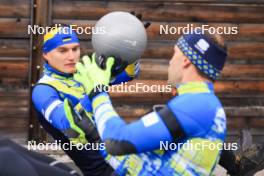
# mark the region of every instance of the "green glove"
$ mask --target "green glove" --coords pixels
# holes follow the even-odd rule
[[[98,142],[100,138],[99,135],[99,134],[94,124],[91,119],[91,117],[88,117],[85,112],[78,115],[69,102],[68,99],[65,99],[64,102],[64,110],[67,118],[70,124],[70,126],[71,128],[64,131],[64,133],[69,139],[69,140],[75,144],[81,143],[84,144],[90,142]]]
[[[86,55],[82,57],[83,64],[79,62],[76,65],[77,72],[78,73],[74,74],[74,79],[79,82],[83,84],[84,87],[87,94],[90,94],[91,92],[96,86],[101,85],[109,85],[111,74],[111,69],[114,63],[114,58],[112,57],[107,58],[106,65],[106,69],[103,69],[98,66],[95,60],[95,54],[93,54],[91,59]]]

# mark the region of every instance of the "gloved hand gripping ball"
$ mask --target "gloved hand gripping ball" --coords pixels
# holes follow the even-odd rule
[[[77,73],[74,74],[74,79],[79,82],[83,85],[87,94],[90,95],[90,94],[95,87],[99,85],[109,85],[110,80],[111,76],[111,69],[114,63],[114,58],[112,57],[107,58],[106,63],[106,68],[104,69],[100,68],[96,62],[95,59],[95,54],[93,54],[91,59],[89,56],[84,56],[82,57],[82,61],[83,63],[78,62],[76,65]]]

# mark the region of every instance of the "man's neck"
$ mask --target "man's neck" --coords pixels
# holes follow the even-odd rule
[[[210,82],[212,81],[208,79],[196,74],[194,74],[190,75],[192,74],[184,76],[181,82],[181,83],[196,82]]]
[[[184,70],[183,76],[181,82],[181,83],[196,82],[212,82],[211,80],[207,78],[200,75],[197,70],[194,66],[190,67],[188,69]]]

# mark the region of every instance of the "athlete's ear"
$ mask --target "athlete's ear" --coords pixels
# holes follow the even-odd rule
[[[191,61],[185,56],[181,59],[183,59],[182,65],[183,63],[182,67],[183,65],[183,68],[186,68],[190,66],[191,65]]]
[[[44,60],[48,62],[49,61],[48,57],[49,58],[47,53],[43,53],[42,55],[44,59]]]

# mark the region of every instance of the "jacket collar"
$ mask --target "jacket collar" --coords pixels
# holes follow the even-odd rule
[[[175,87],[177,87],[178,95],[180,95],[190,93],[212,93],[214,92],[214,88],[213,83],[209,82],[190,82],[186,83],[180,84]]]
[[[64,79],[71,78],[73,75],[74,74],[64,73],[57,70],[51,66],[46,62],[44,64],[44,71],[43,69],[44,74],[48,75],[55,78]]]

